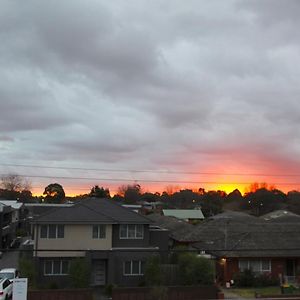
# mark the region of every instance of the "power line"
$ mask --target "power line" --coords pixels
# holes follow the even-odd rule
[[[281,174],[259,173],[232,173],[210,172],[195,172],[181,171],[159,170],[149,170],[127,169],[120,169],[98,168],[94,168],[72,167],[62,167],[56,166],[58,167],[38,165],[16,164],[12,164],[0,163],[0,166],[21,167],[28,168],[55,169],[60,170],[76,170],[89,171],[110,172],[114,172],[137,173],[147,173],[170,174],[178,174],[201,175],[213,175],[236,176],[257,176],[280,177],[300,177],[300,174]]]
[[[117,178],[106,178],[84,177],[62,176],[33,175],[20,175],[18,176],[30,178],[49,179],[53,179],[76,180],[86,180],[101,181],[124,182],[141,182],[154,183],[158,183],[191,184],[207,184],[230,185],[235,185],[239,184],[244,185],[249,185],[253,183],[254,182],[231,182],[209,181],[197,181],[175,180],[162,180],[140,179]],[[277,185],[300,185],[300,182],[275,182],[272,184]],[[2,173],[4,174],[0,174],[0,176],[7,176],[11,174],[6,174]]]

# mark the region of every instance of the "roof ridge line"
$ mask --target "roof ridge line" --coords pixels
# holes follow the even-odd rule
[[[112,217],[107,215],[107,214],[102,213],[94,209],[83,203],[82,202],[82,201],[78,203],[78,205],[80,204],[86,208],[98,214],[109,218],[113,220],[118,223],[120,222],[116,219]]]

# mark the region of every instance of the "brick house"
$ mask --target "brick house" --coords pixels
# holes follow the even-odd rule
[[[199,226],[197,232],[193,233],[197,236],[198,242],[193,243],[193,247],[200,250],[215,256],[216,260],[217,276],[218,281],[224,284],[234,279],[237,273],[246,269],[250,269],[257,274],[264,274],[274,279],[280,279],[292,282],[298,281],[300,264],[300,222],[288,222],[288,219],[284,222],[268,222],[262,219],[252,217],[232,219],[227,218],[209,221],[203,228]]]
[[[174,218],[155,215],[148,216],[158,225],[170,231],[170,236],[173,246],[180,245],[185,245],[188,249],[197,251],[201,255],[209,254],[215,259],[217,281],[222,284],[233,280],[238,273],[246,269],[251,269],[258,274],[265,274],[275,279],[281,278],[290,282],[299,281],[300,269],[300,221],[295,218],[287,218],[285,213],[282,218],[270,221],[243,213],[229,211],[207,219],[200,224],[194,226]]]
[[[59,286],[65,286],[69,284],[68,268],[71,261],[78,257],[84,257],[90,265],[91,272],[90,285],[98,285],[115,284],[121,286],[136,286],[143,281],[145,262],[150,255],[159,254],[168,249],[168,231],[151,227],[151,220],[119,205],[111,200],[95,198],[88,198],[70,206],[53,209],[42,215],[35,218],[32,222],[34,240],[33,253],[37,268],[40,283],[55,282]]]

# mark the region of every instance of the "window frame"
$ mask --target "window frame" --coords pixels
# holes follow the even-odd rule
[[[141,260],[128,260],[123,262],[123,276],[143,276],[144,274],[144,272],[145,262]],[[134,273],[133,271],[134,263],[138,263],[138,273]],[[130,272],[128,273],[126,273],[126,264],[130,263]]]
[[[42,239],[62,239],[64,238],[65,226],[66,225],[60,224],[42,224],[40,230],[39,238]],[[50,236],[50,232],[51,234],[50,228],[54,228],[52,227],[55,226],[55,232],[54,236]]]
[[[246,270],[248,270],[253,269],[251,270],[255,273],[262,273],[271,272],[272,269],[271,264],[271,260],[269,259],[251,260],[247,259],[239,259],[238,263],[239,271],[242,272]],[[251,268],[251,261],[253,265],[254,262],[258,262],[259,264],[259,269],[258,271]],[[268,262],[268,269],[263,269],[263,262]],[[241,264],[246,264],[247,262],[247,267],[245,268],[241,268]]]
[[[144,225],[142,224],[120,224],[119,229],[119,238],[122,239],[144,239]],[[133,225],[134,227],[134,235],[132,235],[133,230],[132,229]],[[121,235],[125,232],[127,233],[125,235]]]
[[[106,239],[106,225],[104,224],[99,224],[97,225],[93,225],[92,228],[92,239]],[[93,230],[96,228],[96,231]],[[100,234],[103,233],[103,235]],[[95,235],[93,234],[96,233]]]
[[[65,276],[69,275],[68,268],[69,270],[69,260],[67,259],[46,259],[48,260],[44,260],[43,269],[43,275],[46,276]],[[59,268],[60,272],[58,273],[56,273],[54,272],[55,268],[56,267],[54,267],[57,262],[59,263]],[[51,264],[51,271],[49,274],[46,270],[46,266],[48,262],[49,263]],[[63,265],[66,261],[67,263],[67,273],[63,273],[64,267],[63,269]]]

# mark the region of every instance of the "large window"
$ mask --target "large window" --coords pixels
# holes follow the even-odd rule
[[[132,261],[125,261],[123,267],[123,274],[127,276],[136,276],[143,275],[144,273],[144,262],[142,261],[130,260]]]
[[[239,267],[240,271],[245,271],[243,270],[251,269],[252,271],[257,273],[262,272],[271,272],[271,261],[269,260],[248,260],[242,259],[244,260],[239,260]]]
[[[144,226],[140,224],[139,225],[127,224],[124,224],[120,225],[120,235],[119,233],[120,239],[143,239],[144,235]]]
[[[40,238],[46,238],[51,239],[64,238],[64,225],[54,225],[50,224],[52,225],[41,225],[40,236]]]
[[[93,225],[93,229],[92,234],[93,239],[105,239],[106,237],[106,226],[104,225]]]
[[[44,275],[48,275],[46,276],[53,275],[68,275],[69,263],[69,261],[67,260],[60,260],[56,259],[58,260],[45,260],[44,263]]]

